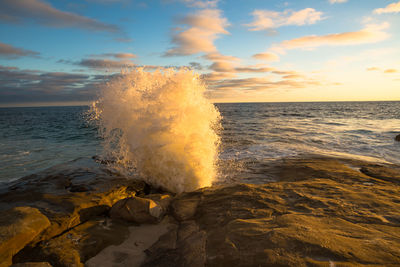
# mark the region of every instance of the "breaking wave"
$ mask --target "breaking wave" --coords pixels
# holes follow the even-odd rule
[[[102,89],[99,99],[93,103],[91,111],[98,123],[100,131],[104,139],[104,147],[107,155],[117,159],[117,164],[122,172],[128,173],[133,168],[142,175],[147,182],[163,187],[174,192],[191,191],[201,187],[210,186],[216,175],[216,163],[220,141],[218,133],[220,126],[220,113],[213,104],[209,102],[204,95],[206,87],[198,75],[192,71],[184,69],[178,70],[166,69],[153,72],[147,72],[141,69],[122,73],[105,85]]]

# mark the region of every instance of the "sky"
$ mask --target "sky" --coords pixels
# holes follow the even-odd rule
[[[96,99],[99,89],[122,72],[139,67],[151,72],[159,68],[187,68],[199,73],[208,87],[207,96],[214,102],[262,102],[355,101],[400,100],[400,1],[386,0],[301,0],[293,1],[255,0],[47,0],[0,0],[0,106],[66,105],[85,104]]]

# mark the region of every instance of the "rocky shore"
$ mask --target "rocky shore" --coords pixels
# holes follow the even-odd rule
[[[266,184],[238,184],[220,185],[176,195],[150,186],[139,179],[128,179],[111,172],[101,164],[91,159],[80,159],[0,186],[0,266],[214,266],[400,266],[400,166],[377,164],[355,160],[317,157],[319,158],[286,159],[259,169],[273,181]]]

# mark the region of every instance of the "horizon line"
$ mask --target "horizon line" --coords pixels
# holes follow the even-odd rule
[[[253,104],[260,103],[334,103],[357,102],[400,102],[400,100],[321,100],[319,101],[253,101],[223,102],[211,102],[214,104],[237,104],[246,103],[250,104],[255,103]],[[86,106],[90,106],[92,102],[88,103],[87,102],[83,103],[79,102],[48,102],[46,103],[37,102],[33,103],[27,103],[5,104],[7,105],[0,104],[0,108],[20,108],[43,107],[73,107]]]

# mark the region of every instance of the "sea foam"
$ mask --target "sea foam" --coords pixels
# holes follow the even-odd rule
[[[100,97],[92,106],[92,113],[99,123],[99,128],[104,139],[104,148],[107,153],[117,160],[117,164],[122,172],[134,168],[149,183],[163,187],[174,192],[190,191],[201,187],[210,186],[216,175],[216,163],[220,141],[218,130],[220,126],[220,113],[216,108],[204,95],[207,88],[198,75],[192,71],[183,69],[177,71],[170,69],[158,70],[154,72],[147,72],[141,69],[122,73],[105,85],[101,91]]]

